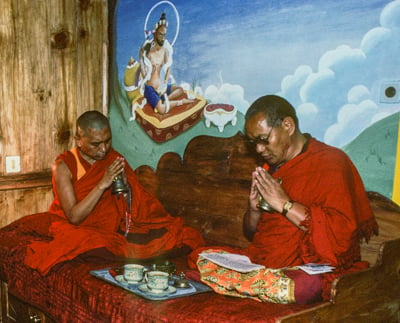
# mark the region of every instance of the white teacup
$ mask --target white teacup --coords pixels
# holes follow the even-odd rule
[[[155,293],[160,292],[162,292],[168,289],[169,285],[169,274],[165,272],[159,271],[151,271],[146,273],[145,278],[147,285],[148,289],[153,292]]]
[[[137,282],[142,280],[144,275],[144,271],[145,267],[139,264],[127,264],[125,265],[124,266],[124,272],[123,276],[125,280],[129,283],[130,282]]]

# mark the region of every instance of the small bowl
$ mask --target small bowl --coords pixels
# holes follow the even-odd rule
[[[179,277],[179,278],[176,279],[174,283],[174,287],[181,288],[183,289],[190,288],[190,285],[188,281],[185,277],[185,274],[182,272]]]
[[[155,263],[151,265],[151,270],[156,270],[165,272],[171,275],[175,272],[176,269],[175,264],[167,260],[163,263]]]

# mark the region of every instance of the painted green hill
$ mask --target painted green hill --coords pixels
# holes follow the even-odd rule
[[[351,142],[342,148],[350,157],[358,169],[365,184],[366,190],[378,192],[387,197],[392,198],[394,172],[396,153],[399,119],[400,113],[396,113],[377,122],[365,130]]]

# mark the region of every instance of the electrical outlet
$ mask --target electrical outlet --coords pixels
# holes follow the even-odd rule
[[[6,173],[16,173],[21,171],[20,164],[20,156],[6,156],[6,160],[5,158],[6,164]]]

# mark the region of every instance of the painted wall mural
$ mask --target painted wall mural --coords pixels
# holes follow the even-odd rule
[[[182,155],[185,145],[194,137],[201,134],[229,137],[243,130],[243,116],[251,102],[263,95],[273,93],[282,95],[296,107],[302,131],[311,133],[315,138],[347,151],[359,169],[368,189],[391,196],[397,139],[397,128],[400,103],[400,0],[391,1],[385,0],[354,1],[342,0],[287,0],[283,1],[203,0],[147,1],[119,0],[115,12],[114,77],[112,86],[110,114],[114,146],[126,156],[133,167],[145,164],[155,168],[161,155],[168,151]]]

